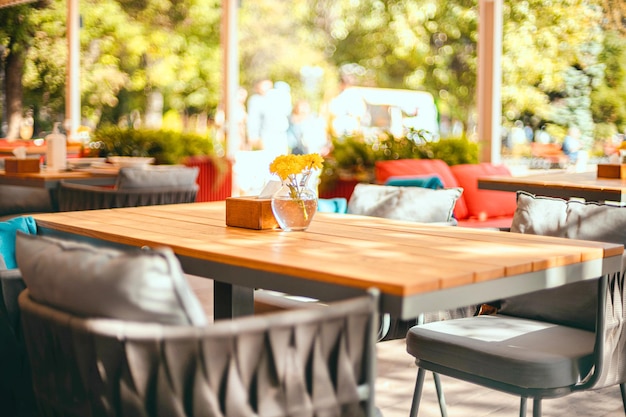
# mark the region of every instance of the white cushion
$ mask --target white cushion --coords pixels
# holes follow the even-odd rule
[[[451,188],[436,190],[418,187],[389,186],[372,184],[357,184],[348,204],[348,213],[393,219],[428,223],[439,222],[451,222],[454,205],[464,191],[460,188]]]
[[[208,323],[201,305],[188,285],[177,259],[171,249],[137,250],[123,251],[98,247],[84,243],[18,233],[16,240],[16,255],[18,266],[33,298],[40,302],[74,314],[89,317],[102,317],[133,321],[156,322],[163,324],[194,325],[202,326]]]
[[[622,207],[601,204],[576,201],[571,201],[555,198],[535,196],[525,192],[518,192],[517,199],[517,206],[511,226],[511,232],[562,237],[574,239],[618,243],[626,243],[626,208]]]

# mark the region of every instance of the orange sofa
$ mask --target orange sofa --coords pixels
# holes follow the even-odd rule
[[[445,187],[460,187],[464,190],[455,207],[454,214],[460,226],[471,227],[479,227],[510,228],[512,220],[516,207],[516,193],[499,191],[483,190],[478,190],[478,177],[501,175],[512,175],[505,165],[495,165],[490,163],[464,164],[449,166],[443,160],[411,159],[378,161],[375,166],[376,183],[383,184],[392,177],[399,178],[422,177],[426,175],[438,175]]]

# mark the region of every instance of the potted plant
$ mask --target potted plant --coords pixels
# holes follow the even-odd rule
[[[478,145],[464,137],[444,139],[433,139],[426,131],[409,130],[405,136],[395,138],[391,133],[384,131],[377,136],[371,137],[360,134],[332,138],[332,151],[325,159],[320,181],[320,196],[324,198],[339,197],[349,198],[355,185],[361,182],[374,183],[374,169],[376,161],[383,160],[412,159],[440,159],[451,165],[478,162]]]
[[[105,157],[112,156],[127,156],[150,157],[155,158],[155,164],[180,164],[199,167],[198,183],[200,187],[196,201],[207,201],[222,200],[231,195],[232,189],[232,167],[230,161],[223,157],[221,147],[215,140],[207,136],[191,133],[163,130],[139,129],[124,129],[114,126],[108,126],[96,130],[86,148],[85,155]]]

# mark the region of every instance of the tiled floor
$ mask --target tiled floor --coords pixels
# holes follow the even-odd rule
[[[410,409],[416,373],[416,367],[410,355],[406,353],[404,340],[395,340],[377,344],[377,357],[376,404],[385,417],[408,417]],[[519,417],[519,399],[514,396],[491,390],[442,376],[442,381],[449,417]],[[576,393],[563,398],[543,400],[543,417],[616,417],[625,415],[622,407],[619,386],[599,391]],[[419,417],[441,417],[431,376],[429,374],[425,383]],[[189,276],[189,280],[208,316],[212,316],[213,292],[212,281]],[[532,415],[532,406],[529,402],[527,415]]]

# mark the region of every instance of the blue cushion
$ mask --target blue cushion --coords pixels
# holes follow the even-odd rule
[[[321,199],[321,197],[318,201],[317,211],[321,212],[336,213],[347,213],[347,199],[343,198],[339,198]]]
[[[28,234],[36,234],[36,224],[34,219],[30,216],[24,216],[22,217],[17,217],[4,222],[0,222],[0,255],[3,259],[7,269],[12,269],[17,268],[17,265],[15,257],[15,247],[16,233],[18,230]]]
[[[396,186],[409,186],[426,188],[433,189],[443,189],[444,187],[443,183],[441,179],[438,175],[430,175],[426,176],[400,176],[390,177],[386,180],[385,185]]]

